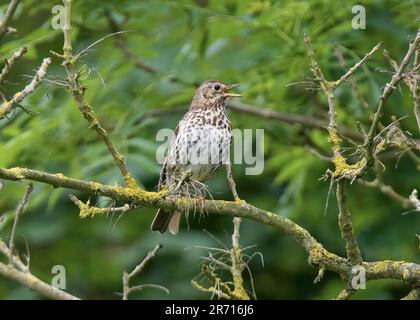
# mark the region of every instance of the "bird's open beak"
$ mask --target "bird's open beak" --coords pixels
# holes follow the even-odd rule
[[[224,96],[231,97],[239,97],[243,96],[241,94],[229,93],[230,91],[231,90],[239,86],[241,84],[231,84],[233,85],[226,86],[224,89]]]

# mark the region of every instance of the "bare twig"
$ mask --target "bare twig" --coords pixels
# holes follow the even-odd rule
[[[334,86],[337,87],[350,78],[354,72],[358,69],[378,51],[382,44],[383,43],[378,43],[376,46],[359,61],[352,67],[338,80],[334,83]]]
[[[379,100],[379,103],[373,119],[372,124],[368,133],[365,140],[366,152],[366,162],[370,163],[373,156],[373,148],[374,150],[373,142],[383,111],[384,105],[386,100],[393,91],[398,83],[403,77],[403,73],[409,62],[412,56],[415,52],[420,41],[420,30],[418,30],[417,34],[414,40],[411,42],[408,50],[397,70],[392,77],[389,83],[386,84],[383,92]]]
[[[166,288],[161,286],[148,284],[136,286],[134,287],[130,287],[130,280],[142,271],[146,265],[151,259],[155,257],[157,253],[163,246],[159,244],[151,251],[150,251],[140,264],[137,265],[130,273],[124,272],[123,275],[123,300],[128,300],[128,297],[131,292],[136,291],[149,287],[162,290],[168,294],[169,294],[169,290]]]
[[[4,18],[1,22],[0,20],[0,42],[4,36],[9,32],[9,25],[17,7],[20,1],[21,0],[11,0],[11,1],[8,7],[4,16]]]
[[[27,52],[27,47],[24,46],[14,52],[10,58],[5,60],[5,64],[0,74],[0,85],[5,79],[5,78],[16,61],[17,60],[24,54]]]
[[[116,45],[122,52],[128,61],[133,61],[136,67],[145,71],[149,73],[159,73],[158,69],[141,61],[131,50],[125,37],[121,35],[117,35],[115,42]],[[105,13],[112,33],[121,32],[121,29],[113,18],[110,11],[106,9]]]
[[[7,115],[7,114],[13,107],[22,102],[25,97],[31,93],[40,85],[46,74],[48,67],[51,62],[51,58],[47,57],[49,58],[44,58],[42,63],[32,80],[22,91],[15,93],[12,99],[8,101],[4,102],[0,105],[0,119]]]
[[[9,264],[11,265],[13,264],[13,260],[15,243],[14,244],[16,231],[19,220],[20,217],[23,212],[25,207],[28,202],[30,193],[33,191],[33,186],[30,182],[26,189],[25,193],[16,210],[15,217],[14,221],[10,238],[9,247],[10,251],[9,256]]]
[[[287,113],[278,112],[260,107],[255,106],[241,103],[231,103],[227,106],[232,110],[258,116],[264,118],[278,120],[286,123],[293,124],[298,124],[308,128],[323,129],[328,126],[328,120],[320,119],[310,116],[305,116],[297,114]],[[361,140],[362,136],[357,132],[351,129],[343,127],[338,128],[338,133],[343,136],[348,137],[355,140]]]
[[[392,186],[386,184],[380,179],[376,178],[376,179],[372,181],[368,181],[358,180],[358,182],[362,185],[373,188],[377,188],[378,189],[384,194],[393,200],[399,203],[400,203],[403,208],[409,208],[413,206],[413,205],[409,199],[403,196],[397,192],[395,190]]]
[[[368,116],[374,115],[372,114],[374,113],[370,110],[368,102],[367,102],[357,84],[356,81],[351,78],[348,78],[347,82],[348,81],[354,94],[354,95],[361,105]],[[348,69],[348,66],[345,60],[343,53],[338,45],[335,45],[335,49],[334,51],[340,63],[340,64],[344,70]]]

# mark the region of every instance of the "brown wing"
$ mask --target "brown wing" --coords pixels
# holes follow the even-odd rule
[[[168,169],[167,158],[170,151],[174,142],[175,141],[178,134],[179,128],[179,124],[178,124],[172,137],[168,147],[168,151],[164,161],[162,169],[160,175],[158,186],[158,191],[160,191],[165,184],[166,182],[168,172],[167,171]]]

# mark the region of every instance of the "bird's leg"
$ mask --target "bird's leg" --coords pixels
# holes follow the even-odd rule
[[[181,186],[183,182],[187,180],[191,177],[192,173],[191,169],[186,170],[181,176],[180,179],[177,184],[174,190],[174,191],[178,190]]]
[[[230,161],[226,163],[226,169],[228,182],[233,196],[235,201],[236,202],[241,203],[242,201],[239,197],[237,192],[236,190],[236,186],[235,182],[233,178],[231,165]]]

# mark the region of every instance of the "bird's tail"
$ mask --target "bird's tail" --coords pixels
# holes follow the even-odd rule
[[[174,235],[178,233],[181,214],[179,211],[166,211],[162,209],[159,209],[152,223],[151,228],[152,231],[159,231],[160,233],[164,233],[169,227],[169,231]]]

